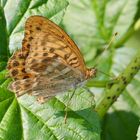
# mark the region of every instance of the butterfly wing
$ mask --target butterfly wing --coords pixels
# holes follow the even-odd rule
[[[12,79],[16,80],[25,79],[33,77],[34,76],[30,73],[27,73],[25,70],[25,61],[28,54],[27,51],[24,51],[24,52],[20,50],[19,50],[15,52],[9,60],[7,66],[7,68],[9,72],[9,76],[13,78]]]
[[[25,52],[29,54],[25,60],[25,69],[26,73],[30,73],[34,76],[26,79],[18,80],[12,83],[9,88],[13,91],[17,93],[17,96],[20,96],[28,92],[36,96],[51,97],[59,93],[69,89],[73,87],[78,83],[85,80],[86,70],[85,64],[83,59],[78,48],[66,33],[59,27],[55,24],[49,20],[43,17],[37,16],[31,16],[27,21],[25,25],[25,36],[23,40],[22,47],[22,52]]]
[[[80,71],[85,74],[86,70],[85,64],[82,56],[78,48],[66,33],[58,26],[49,20],[43,17],[39,16],[33,16],[28,19],[25,25],[25,37],[24,42],[28,42],[28,44],[24,45],[23,46],[23,50],[25,46],[30,46],[29,55],[26,61],[26,70],[29,72],[35,72],[40,73],[44,72],[44,69],[48,66],[49,60],[50,59],[54,57],[60,57],[66,65],[69,65],[74,68],[79,70]]]
[[[45,98],[51,97],[56,95],[69,89],[74,87],[83,80],[83,76],[79,70],[76,70],[69,66],[67,66],[59,60],[54,58],[53,60],[53,58],[49,61],[51,61],[51,65],[50,66],[54,68],[49,71],[46,71],[47,75],[47,77],[45,73],[37,75],[36,76],[36,77],[19,80],[16,81],[12,83],[9,87],[10,90],[14,91],[17,95],[18,96],[20,96],[26,93],[27,92],[33,95],[37,96],[41,96]],[[56,69],[58,65],[59,67],[59,69],[63,67],[64,69],[56,71],[51,71]]]

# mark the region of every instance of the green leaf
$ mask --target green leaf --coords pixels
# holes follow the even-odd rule
[[[136,139],[136,135],[137,129],[139,122],[139,117],[134,114],[130,112],[124,111],[125,110],[121,111],[119,108],[119,110],[115,108],[114,107],[115,112],[109,113],[109,114],[105,116],[103,125],[103,129],[102,140],[123,140],[125,139],[130,140],[134,140]],[[123,103],[122,105],[124,105]]]
[[[1,0],[0,4],[1,4],[2,7],[4,7],[7,1],[8,0]]]
[[[125,34],[133,23],[134,23],[134,18],[136,14],[137,10],[138,0],[123,0],[119,1],[113,0],[106,0],[102,1],[96,0],[78,0],[76,1],[70,0],[70,4],[66,13],[64,17],[63,23],[67,32],[71,35],[76,42],[79,47],[82,47],[83,52],[85,56],[90,55],[90,52],[94,51],[99,48],[105,47],[106,44],[108,44],[112,37],[115,32],[118,32],[118,35],[115,40],[118,42]],[[93,52],[93,56],[89,58],[85,57],[88,62],[92,60],[93,61],[94,56],[95,56]]]
[[[111,39],[113,33],[117,32],[119,33],[115,40],[115,44],[123,38],[125,38],[126,34],[135,21],[135,16],[137,12],[137,6],[139,1],[137,0],[132,1],[130,0],[115,1],[115,0],[98,1],[80,0],[77,2],[71,0],[67,11],[64,18],[63,25],[77,43],[79,47],[81,47],[87,62],[93,67],[93,62],[96,52],[97,56],[99,48],[104,47]],[[136,77],[128,86],[121,97],[115,102],[109,112],[105,117],[102,126],[103,131],[102,132],[102,140],[123,140],[125,139],[132,140],[136,139],[136,134],[139,122],[140,112],[139,100],[140,100],[139,92],[140,78],[139,74],[137,74]],[[139,47],[139,41],[137,47],[133,47],[136,45],[136,41],[133,41],[130,48],[128,47],[120,49],[110,48],[110,51],[106,51],[101,57],[99,56],[98,66],[99,72],[102,71],[108,74],[117,76],[121,72],[127,67],[127,65],[135,55]],[[102,89],[91,88],[95,95],[96,105],[101,98],[102,94],[99,96],[102,91]],[[107,78],[101,76],[101,74],[97,74],[97,79],[101,79],[103,80]],[[94,50],[93,56],[89,53],[93,52],[93,48]],[[139,40],[139,35],[136,39]],[[131,13],[128,11],[134,11]],[[88,53],[90,56],[89,58]]]
[[[6,70],[4,70],[0,72],[0,86],[6,79]]]
[[[17,101],[13,94],[6,89],[7,85],[10,81],[10,79],[5,80],[5,73],[2,71],[0,74],[1,83],[0,92],[0,107],[1,111],[0,116],[0,139],[5,140],[18,140],[22,139],[35,140],[42,140],[51,139],[49,140],[64,139],[68,140],[72,139],[79,140],[85,139],[89,140],[93,139],[100,140],[100,123],[99,118],[94,109],[94,100],[92,94],[86,90],[82,89],[77,90],[68,107],[68,116],[66,124],[64,122],[65,109],[69,99],[70,93],[64,94],[64,96],[59,96],[56,98],[50,100],[44,104],[40,104],[36,101],[35,97],[27,96],[27,95],[20,97]],[[21,0],[10,0],[6,1],[2,0],[2,5],[4,8],[5,15],[8,35],[9,41],[9,47],[11,52],[22,46],[21,45],[24,29],[24,24],[27,18],[32,15],[39,15],[47,17],[59,24],[64,14],[65,9],[68,4],[66,0],[44,0],[40,1],[40,0],[33,1],[29,0],[25,1]]]
[[[140,140],[140,126],[138,129],[137,136],[137,140]]]
[[[8,0],[5,5],[4,8],[5,16],[7,23],[7,29],[9,37],[9,48],[11,52],[12,52],[18,48],[20,48],[22,43],[24,29],[24,25],[27,18],[32,15],[40,15],[48,18],[54,21],[58,24],[61,20],[64,14],[64,12],[67,6],[68,6],[68,2],[65,0],[54,0],[56,1],[50,0],[25,0],[27,1],[19,0]],[[13,10],[8,10],[11,9]]]
[[[0,87],[4,88],[8,88],[9,83],[13,80],[9,79],[11,78],[7,79],[0,85]]]
[[[42,105],[36,102],[36,98],[27,95],[20,97],[17,101],[13,94],[5,89],[9,80],[3,81],[0,90],[0,139],[5,140],[14,140],[24,139],[33,140],[31,139],[39,140],[37,139],[43,140],[50,139],[54,140],[59,139],[73,140],[89,139],[100,140],[100,127],[99,118],[94,111],[94,100],[91,93],[84,89],[79,89],[77,90],[68,107],[68,116],[66,125],[64,122],[65,109],[71,93],[66,93],[50,100],[46,103]],[[119,42],[135,21],[134,18],[136,14],[138,0],[124,0],[120,1],[110,0],[101,1],[95,0],[92,1],[88,0],[79,0],[75,2],[71,0],[68,10],[63,22],[63,25],[82,49],[89,64],[89,65],[93,65],[92,61],[99,53],[101,48],[105,46],[110,40],[114,32],[119,32],[119,36],[117,37],[116,42]],[[36,0],[32,1],[28,0],[24,1],[20,0],[2,0],[1,3],[4,8],[4,14],[7,22],[6,27],[7,32],[10,43],[9,44],[10,51],[12,52],[21,46],[21,42],[23,37],[24,28],[24,24],[27,18],[32,15],[41,15],[49,18],[59,24],[64,14],[64,12],[68,4],[66,0]],[[140,96],[139,95],[139,73],[134,80],[129,85],[124,92],[124,93],[113,106],[103,123],[102,139],[114,140],[123,139],[134,140],[136,136],[140,112],[139,105]],[[110,72],[116,75],[123,71],[137,50],[138,49],[132,47],[119,49],[111,48],[111,53],[106,51],[106,52],[99,62],[101,63],[99,68],[106,72]],[[96,93],[99,94],[99,90],[92,90]],[[105,76],[97,79],[105,80]],[[4,78],[2,74],[2,79]],[[14,132],[19,132],[18,134]]]
[[[9,53],[8,44],[8,38],[6,26],[6,22],[3,9],[0,4],[0,61],[6,61],[8,58]]]
[[[93,111],[93,107],[90,106],[94,104],[93,99],[93,95],[86,90],[82,89],[77,90],[68,107],[68,116],[66,124],[64,122],[64,118],[65,112],[64,110],[68,100],[68,96],[72,93],[67,93],[62,96],[59,96],[50,100],[46,104],[41,104],[36,101],[35,98],[27,95],[20,97],[18,101],[12,97],[14,97],[12,93],[4,89],[0,88],[0,107],[1,111],[0,116],[0,139],[9,140],[20,140],[18,139],[39,140],[37,139],[44,140],[49,139],[54,140],[58,140],[62,139],[71,140],[71,139],[78,140],[89,140],[93,139],[96,140],[100,140],[100,125],[97,114]],[[78,101],[77,103],[74,101]]]
[[[5,61],[1,61],[0,64],[0,71],[4,70],[6,68],[7,64]]]
[[[6,90],[8,89],[2,88],[0,86],[0,103],[4,102],[4,101],[14,97],[14,94],[8,91]]]
[[[22,131],[18,131],[21,130],[22,130],[22,124],[21,126],[22,121],[20,117],[20,110],[16,100],[15,100],[10,99],[6,100],[0,103],[0,107],[2,110],[3,116],[1,121],[0,122],[0,139],[5,140],[18,140],[22,139]]]
[[[140,102],[139,104],[140,97],[139,92],[140,94],[140,87],[139,89],[140,81],[140,73],[138,73],[131,82],[126,88],[122,95],[118,98],[118,100],[114,103],[109,111],[109,113],[105,116],[103,124],[103,128],[102,139],[105,140],[122,140],[126,139],[128,140],[132,140],[136,139],[137,127],[138,129],[140,114]],[[126,44],[127,47],[119,49],[118,48],[114,56],[112,68],[112,74],[113,72],[116,76],[121,72],[127,67],[127,65],[135,55],[137,51],[139,48],[139,38],[140,32],[139,32],[128,42]]]

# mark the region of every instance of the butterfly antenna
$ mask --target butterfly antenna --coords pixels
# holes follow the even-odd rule
[[[75,87],[67,103],[65,110],[64,123],[66,124],[68,112],[68,105],[69,105],[71,100],[75,93],[76,89]]]
[[[112,37],[109,43],[103,50],[101,54],[102,55],[111,45],[113,41],[114,43],[115,38],[118,34],[118,32],[116,32]],[[102,73],[107,76],[110,77],[114,78],[114,77],[100,70],[97,71],[101,73]],[[95,63],[94,67],[97,67],[98,63],[100,59],[97,59],[96,63]],[[101,57],[100,56],[100,58],[101,58]]]
[[[97,71],[107,76],[108,77],[110,77],[114,79],[115,77],[102,71],[100,70]]]
[[[100,55],[102,55],[111,45],[113,41],[114,43],[115,38],[118,34],[118,32],[116,32],[112,37],[109,43],[103,50]],[[94,66],[95,68],[97,66],[100,59],[97,59],[97,60]]]
[[[105,47],[103,51],[103,52],[106,51],[111,45],[113,41],[114,43],[115,38],[118,34],[118,32],[116,32],[112,37],[108,45],[108,46]]]

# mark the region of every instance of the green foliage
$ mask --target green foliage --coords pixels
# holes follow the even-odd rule
[[[34,140],[43,140],[50,139],[50,140],[63,139],[64,138],[68,140],[73,139],[77,140],[88,139],[100,139],[100,126],[97,114],[93,112],[94,100],[93,96],[88,90],[82,89],[77,89],[73,99],[72,99],[68,109],[68,117],[66,125],[64,122],[65,109],[67,104],[70,93],[66,93],[59,97],[53,99],[42,105],[37,102],[35,98],[26,95],[22,97],[17,100],[13,93],[9,92],[6,88],[10,81],[5,76],[7,75],[7,71],[4,70],[6,65],[7,64],[1,60],[0,67],[0,85],[0,119],[0,140],[19,140],[23,139]],[[4,2],[4,0],[2,4],[4,8],[3,16],[5,15],[3,22],[7,21],[7,33],[4,37],[5,39],[9,39],[9,48],[11,52],[15,50],[20,47],[23,35],[23,31],[24,23],[27,18],[32,15],[41,15],[47,17],[52,20],[58,24],[61,20],[68,3],[65,1],[58,0],[54,1],[49,0],[47,1],[24,1],[15,1],[11,3],[10,1]],[[5,47],[0,47],[3,51],[7,52],[7,45],[3,43]],[[10,8],[13,8],[12,11],[8,12]],[[1,53],[2,56],[5,53]],[[5,55],[8,57],[8,54]]]
[[[0,4],[0,33],[1,31],[0,36],[0,60],[3,61],[1,60],[6,61],[8,58],[9,53],[8,44],[8,39],[6,27],[6,22],[3,9]],[[1,68],[1,63],[0,65],[0,70]]]
[[[94,53],[95,49],[96,51],[100,48],[102,48],[109,43],[114,33],[118,32],[119,35],[116,37],[115,41],[117,42],[122,39],[123,36],[124,38],[125,33],[127,33],[130,26],[135,22],[134,19],[135,16],[138,8],[138,0],[133,0],[135,1],[129,0],[123,0],[119,1],[111,0],[105,0],[101,1],[97,0],[89,1],[91,0],[80,0],[74,1],[70,0],[70,4],[64,17],[64,21],[65,29],[71,34],[73,38],[77,43],[79,47],[82,47],[83,51],[84,54],[87,61],[88,62],[93,60],[95,52]]]
[[[41,140],[51,139],[52,140],[61,139],[64,137],[69,140],[70,139],[89,139],[89,140],[93,138],[98,140],[99,138],[99,127],[98,118],[96,114],[97,113],[92,112],[90,107],[92,102],[91,102],[93,98],[89,93],[84,90],[80,89],[76,92],[75,97],[76,98],[84,104],[85,106],[80,105],[75,103],[75,107],[71,104],[68,113],[68,119],[66,125],[64,122],[64,118],[63,118],[65,114],[64,109],[66,104],[62,102],[62,96],[60,100],[55,98],[49,101],[49,102],[42,105],[36,102],[34,98],[26,95],[21,98],[20,98],[18,102],[14,96],[14,94],[10,92],[3,88],[0,88],[0,111],[1,109],[0,118],[0,139],[5,140],[15,140],[26,139],[31,140],[35,139],[36,140],[40,139]],[[87,95],[87,100],[83,97],[86,93]],[[78,111],[77,108],[81,108]],[[66,93],[65,97],[65,99],[67,95]]]
[[[140,140],[140,126],[137,133],[137,140]]]
[[[71,0],[67,11],[64,17],[63,23],[66,31],[70,33],[72,37],[77,43],[81,49],[83,53],[87,63],[90,66],[94,66],[94,63],[98,62],[98,69],[110,75],[117,76],[124,71],[131,60],[136,54],[139,49],[139,40],[140,32],[136,32],[134,28],[135,24],[140,17],[138,9],[140,8],[139,5],[140,1],[134,0],[135,1],[127,0],[118,1],[112,0],[100,1],[96,0],[92,2],[84,0],[74,1]],[[136,134],[139,122],[139,118],[140,116],[139,112],[140,104],[139,105],[140,95],[139,97],[140,89],[139,87],[140,83],[140,75],[139,72],[127,86],[121,94],[122,94],[118,99],[112,106],[108,113],[105,117],[102,126],[102,139],[107,140],[123,140],[125,139],[132,140],[136,139]],[[96,86],[100,88],[92,88],[92,91],[96,94],[95,99],[97,104],[100,104],[100,100],[103,98],[99,96],[99,93],[102,92],[101,86],[104,87],[108,77],[102,74],[103,73],[98,73],[96,78],[91,80],[87,84],[87,86],[92,87]],[[110,48],[104,54],[100,55],[100,48],[104,48],[108,43],[111,39],[115,32],[118,32],[118,36],[115,37],[115,40]],[[133,34],[134,36],[126,43],[126,42]],[[104,97],[107,97],[105,89],[105,93]],[[104,110],[103,106],[101,110]],[[137,26],[140,26],[138,23]],[[129,76],[126,77],[129,78]]]
[[[139,92],[140,94],[140,87],[139,89],[140,81],[140,73],[138,73],[128,85],[122,94],[112,106],[109,112],[110,113],[105,116],[103,127],[103,138],[101,139],[111,139],[116,140],[120,139],[121,140],[125,139],[132,140],[136,139],[136,134],[139,122],[140,114],[140,106],[139,102],[140,98]],[[137,32],[125,45],[125,47],[117,49],[113,58],[113,63],[112,67],[111,72],[117,75],[125,69],[130,61],[136,54],[136,53],[139,49],[139,40],[140,32]]]
[[[10,52],[12,52],[21,47],[22,37],[23,39],[24,26],[25,20],[32,15],[40,15],[48,18],[54,21],[58,24],[61,20],[64,14],[64,12],[68,4],[69,3],[65,0],[57,0],[53,1],[53,0],[31,0],[17,0],[19,1],[14,0],[10,0],[8,1],[7,1],[4,7],[5,16],[7,23],[7,33],[9,37],[9,46]],[[9,12],[9,9],[13,9],[11,10]]]
[[[140,87],[140,73],[137,73],[140,67],[136,70],[132,69],[128,70],[130,63],[134,66],[133,60],[136,58],[136,54],[139,50],[139,40],[140,32],[136,32],[140,27],[138,20],[140,9],[140,0],[101,0],[69,0],[69,3],[65,0],[2,0],[0,2],[0,140],[57,140],[100,140],[100,136],[102,140],[132,140],[136,139],[136,133],[139,140],[139,131],[137,132],[140,114]],[[48,18],[58,24],[61,22],[61,26],[66,30],[81,49],[86,61],[87,65],[92,66],[97,63],[98,65],[98,69],[113,76],[118,77],[122,74],[126,75],[127,82],[125,87],[119,78],[118,80],[110,79],[101,73],[98,73],[96,78],[90,80],[87,84],[88,88],[78,88],[68,107],[68,116],[66,125],[64,122],[65,109],[72,91],[56,97],[43,104],[39,104],[33,96],[25,95],[17,99],[12,92],[8,91],[7,86],[11,80],[7,78],[7,72],[5,69],[10,52],[11,53],[20,48],[23,37],[24,29],[24,24],[27,18],[32,15],[41,15]],[[115,32],[118,32],[118,35],[112,43],[109,49],[103,54],[101,54],[103,48],[107,46]],[[115,92],[111,92],[112,87],[116,84],[117,87],[121,87],[122,91],[118,94]],[[99,116],[102,111],[104,116],[102,123],[102,137],[101,135],[100,120]],[[121,94],[117,101],[112,100],[108,101],[107,99],[109,95],[118,97]],[[109,113],[105,115],[107,106],[110,107]],[[95,99],[91,92],[91,91],[95,93]],[[118,85],[115,81],[120,82]],[[105,87],[104,94],[102,92]],[[132,75],[129,74],[133,71]],[[91,88],[95,86],[97,88]],[[97,112],[93,111],[96,109]],[[111,105],[114,101],[115,103]]]

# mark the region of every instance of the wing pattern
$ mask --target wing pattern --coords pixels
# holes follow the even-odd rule
[[[15,80],[9,87],[10,90],[16,92],[17,96],[21,96],[27,92],[34,95],[39,97],[42,96],[46,98],[54,96],[57,94],[67,90],[74,87],[79,83],[85,80],[86,76],[87,69],[84,62],[83,58],[78,48],[75,44],[65,32],[59,27],[55,24],[49,20],[43,17],[37,16],[33,16],[26,20],[25,29],[25,37],[24,37],[21,50],[17,51],[10,60],[8,64],[8,68],[11,72],[10,74]],[[16,61],[21,64],[13,68],[13,64]],[[13,69],[15,69],[19,72],[13,76]],[[18,57],[22,56],[23,58]]]

